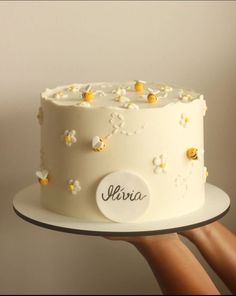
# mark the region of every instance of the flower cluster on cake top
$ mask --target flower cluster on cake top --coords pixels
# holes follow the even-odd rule
[[[187,90],[163,83],[151,82],[147,82],[143,80],[133,80],[135,81],[123,82],[106,82],[82,84],[75,83],[70,85],[62,86],[52,89],[47,89],[41,94],[42,98],[50,100],[59,105],[81,107],[85,108],[110,107],[121,109],[134,110],[136,111],[140,109],[162,107],[175,102],[189,103],[196,99],[200,99],[204,100],[202,95],[192,90]]]

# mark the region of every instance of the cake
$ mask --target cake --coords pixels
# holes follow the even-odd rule
[[[40,188],[40,198],[42,206],[50,211],[86,222],[129,223],[141,223],[169,219],[188,214],[197,210],[204,204],[207,170],[204,164],[204,117],[207,108],[203,95],[192,90],[161,83],[137,80],[126,82],[105,82],[81,84],[77,83],[57,87],[53,89],[47,89],[41,93],[41,103],[39,109],[38,116],[41,132],[40,165],[36,174]]]

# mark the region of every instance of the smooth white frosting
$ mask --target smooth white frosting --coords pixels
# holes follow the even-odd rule
[[[41,111],[42,115],[41,130],[41,168],[48,171],[49,182],[47,186],[41,186],[41,197],[42,203],[46,208],[64,215],[73,216],[86,221],[110,221],[98,209],[95,198],[97,185],[107,174],[121,170],[128,170],[141,176],[148,185],[151,192],[150,207],[140,220],[144,222],[159,219],[166,219],[186,214],[198,209],[204,202],[205,195],[203,121],[205,109],[205,101],[201,95],[193,91],[172,87],[172,91],[163,92],[163,98],[160,97],[157,104],[151,104],[147,103],[145,90],[145,98],[134,91],[134,81],[125,83],[91,83],[91,88],[94,92],[99,91],[89,106],[81,106],[83,89],[89,84],[73,84],[75,91],[67,91],[71,85],[58,87],[52,90],[47,89],[41,96]],[[191,147],[197,147],[199,156],[199,160],[189,160],[186,156],[186,150]],[[69,180],[79,180],[80,189],[73,195],[68,189]],[[65,131],[75,131],[76,141],[71,138],[71,145],[65,145],[64,139]],[[124,102],[116,101],[117,94],[129,98],[129,103],[136,104],[131,108],[123,107]],[[101,137],[100,152],[94,151],[93,142],[94,137]],[[161,85],[157,83],[146,83],[145,88],[159,89]],[[191,100],[182,100],[182,94],[191,94]],[[127,90],[115,94],[118,88]],[[63,92],[60,97],[56,98],[56,94]],[[72,191],[77,188],[72,187]]]

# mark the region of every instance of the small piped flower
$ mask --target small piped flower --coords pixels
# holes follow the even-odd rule
[[[118,88],[112,91],[112,93],[117,95],[117,97],[124,96],[126,95],[126,89],[124,88],[118,87]]]
[[[102,90],[97,90],[97,92],[96,90],[94,94],[100,96],[106,96],[106,93]]]
[[[136,92],[140,92],[144,91],[146,81],[139,80],[135,80],[135,84],[134,87]]]
[[[100,152],[104,150],[106,146],[105,140],[97,136],[94,136],[92,140],[92,147],[94,151],[99,152]]]
[[[171,86],[167,85],[163,84],[165,85],[161,85],[159,88],[161,92],[169,92],[173,91],[173,88]]]
[[[203,177],[205,183],[206,181],[206,180],[209,174],[208,170],[206,166],[204,166],[203,173]]]
[[[117,101],[119,101],[121,103],[126,103],[130,102],[130,99],[128,97],[122,96],[120,97],[119,97]]]
[[[162,173],[166,173],[167,171],[167,159],[165,155],[161,154],[159,157],[155,157],[153,160],[153,165],[155,166],[154,171],[155,174]]]
[[[183,112],[181,115],[180,122],[179,122],[181,126],[185,127],[184,128],[189,124],[190,120],[188,116],[186,116]]]
[[[91,106],[92,105],[88,102],[86,101],[82,101],[77,104],[78,106],[86,108],[90,108]]]
[[[49,182],[48,175],[49,174],[47,170],[43,169],[45,170],[37,171],[36,170],[36,175],[40,184],[40,185],[44,186],[48,185]]]
[[[181,100],[183,102],[187,102],[192,101],[193,97],[191,94],[187,93],[185,93],[182,89],[179,93],[179,100]]]
[[[64,93],[66,92],[63,91],[62,91],[55,93],[53,96],[54,98],[59,99],[67,98],[68,96],[69,95]]]
[[[121,103],[129,102],[130,100],[129,98],[125,96],[126,94],[126,89],[124,88],[120,88],[121,87],[117,88],[118,89],[112,91],[113,94],[114,92],[115,96],[116,94],[115,101],[117,101]]]
[[[68,190],[74,195],[75,195],[82,189],[79,181],[77,180],[70,179],[68,182]]]
[[[94,97],[94,91],[93,93],[91,85],[88,85],[82,93],[82,97],[84,101],[91,102],[93,101]]]
[[[158,100],[158,96],[157,96],[160,91],[158,90],[154,90],[150,88],[148,88],[149,94],[148,92],[147,99],[148,103],[151,104],[156,104]]]
[[[74,130],[66,130],[64,133],[63,137],[64,143],[65,141],[66,146],[71,147],[72,145],[73,144],[77,142],[76,133],[76,131]]]
[[[67,90],[70,92],[75,93],[79,91],[79,88],[75,85],[70,85]]]
[[[198,158],[198,149],[193,147],[192,147],[188,149],[187,148],[186,154],[187,158],[191,160],[197,160]]]
[[[129,102],[130,103],[126,103],[122,105],[123,108],[135,110],[139,110],[139,106],[137,104]]]

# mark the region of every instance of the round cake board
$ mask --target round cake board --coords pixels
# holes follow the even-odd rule
[[[16,194],[13,200],[13,207],[17,215],[29,222],[45,228],[65,232],[85,235],[106,236],[127,236],[150,235],[178,232],[202,226],[217,220],[224,216],[228,211],[230,207],[230,200],[227,194],[219,188],[206,182],[206,200],[203,206],[199,209],[186,215],[173,218],[141,223],[127,223],[105,222],[85,222],[73,217],[69,217],[58,214],[48,210],[42,207],[40,201],[39,188],[38,184],[34,184],[23,189]]]

